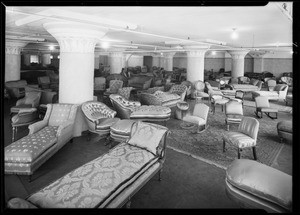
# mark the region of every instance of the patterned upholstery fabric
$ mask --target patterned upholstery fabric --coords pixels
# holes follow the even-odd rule
[[[38,207],[47,208],[87,208],[104,207],[115,197],[121,192],[123,188],[129,185],[159,159],[146,150],[132,146],[126,143],[121,143],[112,150],[100,157],[76,169],[39,191],[30,196],[27,200]]]
[[[134,126],[132,130],[130,138],[128,142],[128,144],[142,148],[143,148],[149,151],[155,155],[159,155],[157,150],[161,140],[168,130],[167,128],[159,126],[150,126],[146,123],[145,123],[138,121]]]
[[[131,91],[132,91],[133,87],[125,87],[118,89],[118,93],[117,94],[121,95],[123,98],[124,96],[124,98],[129,100]]]
[[[179,95],[167,92],[166,92],[159,91],[159,90],[152,94],[143,92],[142,92],[140,96],[141,102],[142,104],[147,105],[165,106],[168,107],[175,106],[179,100],[180,101],[181,101],[181,97]]]
[[[137,101],[130,101],[126,99],[120,95],[115,94],[111,94],[109,97],[114,108],[117,112],[119,118],[120,117],[122,119],[129,119],[131,114],[137,107],[141,106],[141,103]]]
[[[144,91],[142,91],[148,93],[153,94],[157,91],[164,91],[164,86],[160,86],[162,87],[153,87],[148,89]]]
[[[35,108],[22,108],[18,113],[11,118],[11,121],[12,125],[18,125],[35,121],[36,119],[37,121],[37,109]]]
[[[176,84],[172,86],[168,92],[171,94],[176,94],[180,96],[182,101],[184,101],[187,91],[187,86],[180,84],[178,85]]]
[[[148,105],[142,105],[134,110],[130,116],[130,119],[169,119],[171,115],[171,109],[167,107],[159,106],[155,106],[151,105],[147,106]]]
[[[38,132],[31,135],[28,135],[15,142],[14,142],[6,147],[5,148],[5,162],[25,163],[29,163],[33,161],[39,156],[46,150],[54,144],[57,142],[56,134],[58,127],[56,126],[47,126]]]

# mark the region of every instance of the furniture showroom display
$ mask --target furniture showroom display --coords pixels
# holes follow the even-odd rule
[[[233,90],[240,90],[246,92],[257,91],[261,90],[261,89],[263,82],[255,79],[251,79],[249,84],[230,84],[230,86],[231,86]]]
[[[288,85],[284,84],[278,84],[274,87],[273,91],[253,91],[252,94],[253,100],[255,97],[262,96],[266,97],[270,100],[285,100],[287,95],[288,89]]]
[[[15,174],[32,175],[34,171],[44,163],[69,141],[73,138],[73,131],[78,105],[59,103],[61,104],[48,104],[46,114],[43,120],[30,125],[29,126],[29,133],[28,135],[5,147],[4,153],[5,157],[5,174]],[[30,176],[28,180],[32,180]]]
[[[256,161],[245,159],[235,159],[226,170],[226,193],[228,197],[239,204],[242,208],[262,209],[270,213],[288,213],[292,212],[292,176],[289,175],[276,169]]]
[[[166,156],[166,142],[169,131],[166,127],[149,123],[137,122],[132,125],[130,139],[119,144],[106,153],[68,173],[47,186],[29,196],[25,199],[17,198],[13,198],[9,200],[7,206],[10,208],[117,208],[125,205],[129,207],[132,196],[139,190],[159,171],[159,181],[161,176],[161,172]]]

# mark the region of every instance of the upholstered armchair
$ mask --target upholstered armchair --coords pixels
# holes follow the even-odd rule
[[[257,136],[259,128],[259,122],[255,118],[249,117],[243,117],[240,123],[237,131],[227,131],[223,136],[223,152],[225,152],[225,147],[226,143],[228,143],[232,146],[236,147],[238,152],[238,159],[240,159],[240,152],[242,149],[252,147],[254,159],[257,160],[256,152]]]
[[[229,131],[229,125],[232,124],[238,124],[241,122],[243,115],[243,106],[241,103],[234,100],[231,100],[225,104],[225,122],[227,126],[227,130]]]
[[[274,91],[274,87],[276,86],[276,80],[272,79],[269,79],[267,82],[267,86],[269,91]]]
[[[121,95],[123,97],[128,100],[130,99],[131,92],[133,89],[133,87],[122,87],[124,88],[119,88],[117,94]]]
[[[193,86],[192,82],[185,80],[187,81],[182,81],[181,84],[186,86],[187,88],[187,94],[186,92],[187,97],[191,97],[192,92],[193,88]]]
[[[95,77],[94,80],[94,90],[97,91],[104,91],[106,88],[106,81],[105,77]]]
[[[109,135],[111,126],[120,120],[119,118],[113,118],[115,117],[117,112],[109,108],[108,106],[101,102],[93,101],[86,101],[88,102],[84,102],[81,106],[81,109],[85,117],[89,130],[89,132],[95,133],[101,136],[107,137],[107,135]]]
[[[191,95],[192,98],[195,99],[198,97],[204,98],[208,98],[209,96],[208,94],[204,92],[205,87],[205,83],[203,81],[199,80],[195,82],[193,88]]]
[[[118,91],[118,89],[123,87],[123,81],[121,80],[111,80],[109,83],[109,87],[104,93],[104,95],[108,95],[107,96],[111,94],[116,94]]]
[[[25,93],[25,97],[21,99],[17,100],[16,105],[10,109],[10,112],[13,113],[18,113],[20,109],[25,108],[37,108],[39,105],[41,96],[41,92],[39,91],[29,91]]]
[[[263,118],[263,113],[264,113],[269,117],[272,119],[277,119],[278,109],[274,108],[271,108],[269,102],[268,98],[263,96],[257,96],[259,97],[255,97],[256,110],[255,113],[258,118]],[[269,114],[273,113],[276,116],[272,116]],[[260,117],[259,115],[258,113],[260,113]]]
[[[183,116],[182,120],[188,122],[194,123],[197,124],[197,133],[199,133],[206,129],[207,120],[208,116],[209,108],[206,104],[200,103],[196,103],[194,107],[193,113],[192,115],[188,113],[184,116]],[[203,127],[204,127],[204,129],[200,129]]]
[[[131,114],[136,108],[141,106],[141,103],[137,101],[128,101],[127,99],[120,95],[116,94],[111,94],[109,97],[114,108],[117,112],[118,117],[119,117],[122,119],[130,119],[130,116]]]
[[[172,86],[168,92],[168,93],[175,94],[179,95],[181,97],[181,101],[184,101],[185,99],[185,98],[187,91],[187,87],[185,85],[179,84],[180,85],[174,84],[176,85],[172,85]]]

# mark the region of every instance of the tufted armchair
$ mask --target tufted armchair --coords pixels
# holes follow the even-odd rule
[[[141,106],[141,103],[137,101],[129,101],[125,98],[120,95],[115,94],[111,94],[109,97],[114,108],[117,112],[118,116],[122,119],[130,119],[130,116],[131,114],[136,108]]]
[[[11,108],[10,111],[12,113],[18,113],[20,109],[25,108],[37,108],[39,105],[41,97],[42,92],[38,91],[29,91],[25,93],[25,97],[21,99],[17,100],[16,105]]]
[[[243,117],[240,123],[237,131],[227,131],[223,136],[223,152],[225,152],[225,144],[228,143],[233,146],[237,148],[238,154],[238,159],[240,159],[240,152],[242,149],[252,147],[253,151],[253,155],[255,160],[257,159],[256,152],[256,146],[257,138],[259,127],[259,122],[255,118],[249,117]]]
[[[108,107],[108,106],[101,102],[93,101],[87,101],[82,104],[81,109],[84,115],[89,128],[89,131],[93,133],[99,134],[101,136],[107,136],[110,132],[110,127],[118,121],[121,119],[117,118],[114,118],[117,112],[113,110]]]
[[[168,92],[168,93],[175,94],[179,95],[181,99],[181,101],[184,101],[185,99],[185,97],[187,93],[187,86],[180,84],[174,84],[176,85],[172,85],[172,86]]]
[[[180,96],[178,94],[167,92],[165,92],[158,90],[156,92],[152,93],[143,92],[140,94],[140,98],[141,104],[146,105],[152,105],[168,107],[176,106],[176,105],[178,101],[182,101]]]

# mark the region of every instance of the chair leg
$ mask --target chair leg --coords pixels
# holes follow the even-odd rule
[[[238,153],[238,159],[240,159],[240,149],[239,148],[237,149]]]
[[[254,147],[256,146],[252,147],[253,152],[254,160],[257,160],[256,147]]]
[[[161,168],[158,173],[159,179],[157,180],[161,181],[161,179],[162,181],[161,176],[163,169]]]
[[[227,131],[229,131],[229,124],[227,124]]]
[[[16,131],[16,127],[13,126],[12,129],[12,142],[14,142],[15,138]]]
[[[223,152],[227,151],[226,150],[225,147],[226,143],[224,139],[223,142]]]

